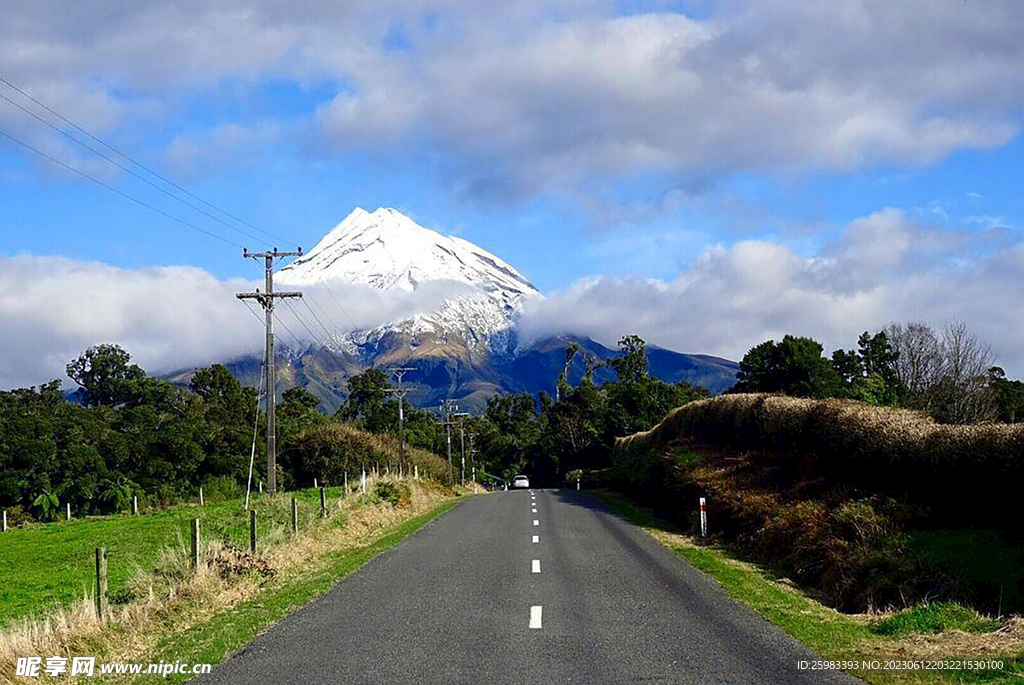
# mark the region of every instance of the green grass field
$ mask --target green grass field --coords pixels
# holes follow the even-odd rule
[[[202,507],[189,505],[132,516],[117,515],[46,524],[36,524],[0,533],[0,628],[22,618],[43,616],[58,607],[66,607],[93,590],[94,584],[94,549],[102,546],[108,550],[108,591],[113,602],[123,595],[137,568],[151,569],[164,548],[188,544],[190,520],[200,518],[203,539],[220,540],[242,547],[248,547],[249,525],[242,499],[207,504]],[[271,507],[256,494],[253,504],[259,515],[258,527],[262,536],[272,529],[289,526],[288,505]],[[309,489],[286,494],[299,500],[300,526],[318,513],[319,491]],[[327,488],[328,503],[341,496],[341,488]]]

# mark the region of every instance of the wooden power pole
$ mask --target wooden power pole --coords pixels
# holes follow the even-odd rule
[[[273,323],[274,303],[276,299],[303,297],[302,293],[295,291],[275,292],[273,288],[273,268],[277,260],[291,256],[302,256],[301,246],[297,251],[278,251],[276,247],[272,252],[250,253],[244,248],[243,258],[263,259],[265,271],[265,292],[257,291],[250,293],[239,293],[235,296],[240,299],[255,299],[265,310],[266,344],[266,370],[267,434],[267,469],[268,493],[272,495],[276,493],[276,399],[275,390],[276,382]]]
[[[410,367],[394,367],[389,370],[396,376],[398,387],[388,391],[395,394],[398,399],[398,424],[400,447],[399,463],[405,465],[404,415],[404,398],[408,391],[405,390],[403,384],[403,377],[405,373],[415,371],[415,369]]]

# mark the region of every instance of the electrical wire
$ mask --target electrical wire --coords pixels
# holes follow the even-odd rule
[[[0,93],[0,98],[33,117],[48,127],[70,140],[132,176],[162,193],[234,231],[240,234],[266,244],[266,239],[240,229],[217,216],[182,198],[141,175],[125,165],[119,162],[93,147],[83,142],[62,129],[49,122],[30,110]]]
[[[6,85],[51,114],[127,161],[189,197],[232,219],[237,222],[269,237],[288,243],[287,239],[258,227],[224,210],[196,195],[150,168],[113,146],[55,110],[37,99],[2,76],[0,76],[0,82]]]
[[[294,334],[291,330],[284,322],[281,318],[277,316],[275,311],[272,315],[275,321],[281,325],[288,333],[293,339],[296,345],[296,350],[301,349],[302,343],[299,337]]]
[[[167,218],[232,246],[242,248],[242,245],[171,214],[129,194],[59,160],[31,145],[0,129],[0,135],[53,163],[86,179],[118,195]]]
[[[323,347],[326,347],[323,343],[313,331],[297,313],[290,303],[287,298],[282,300],[296,319],[305,329],[309,334],[313,340]]]
[[[302,300],[305,305],[307,309],[316,321],[324,331],[327,336],[327,339],[330,340],[333,338],[333,333],[327,328],[316,314],[310,305],[305,297],[303,297]]]

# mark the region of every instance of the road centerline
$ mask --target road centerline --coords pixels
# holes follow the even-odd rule
[[[532,573],[539,573],[541,572],[540,567],[540,560],[538,559],[533,559],[532,562]]]
[[[529,629],[542,629],[542,611],[543,607],[538,605],[531,606],[529,624]]]

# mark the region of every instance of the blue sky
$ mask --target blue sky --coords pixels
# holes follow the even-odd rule
[[[842,0],[808,9],[803,2],[509,2],[500,11],[456,0],[434,2],[312,3],[291,13],[272,3],[112,5],[99,10],[33,4],[0,30],[0,75],[191,191],[258,226],[308,248],[354,207],[394,206],[430,228],[459,235],[502,256],[550,296],[547,310],[533,313],[532,329],[545,331],[563,321],[607,342],[635,329],[668,348],[735,356],[766,337],[789,331],[813,335],[830,346],[851,345],[857,331],[918,317],[936,325],[963,317],[1008,367],[1024,374],[1024,344],[1014,333],[1018,314],[1007,294],[1023,284],[1015,275],[1024,222],[1022,114],[1024,14],[1018,3],[909,2],[897,8],[872,0]],[[187,264],[222,282],[259,276],[236,248],[176,224],[0,140],[0,256],[94,262],[128,272]],[[249,247],[261,246],[135,181],[0,100],[0,129],[157,207]],[[774,274],[770,283],[748,278],[753,270]],[[633,295],[651,304],[637,318]],[[0,83],[0,93],[31,105]]]

